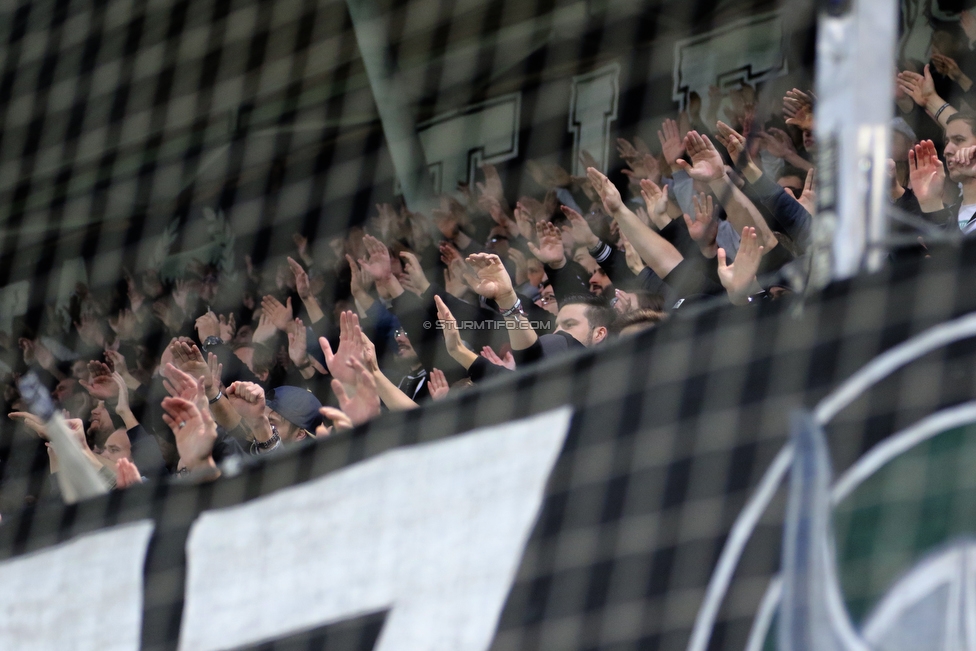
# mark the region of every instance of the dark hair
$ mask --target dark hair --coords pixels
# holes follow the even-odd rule
[[[558,302],[560,309],[570,305],[578,304],[586,306],[585,315],[591,328],[601,327],[605,327],[610,331],[613,327],[616,317],[616,313],[604,298],[590,295],[571,295]]]
[[[976,137],[976,113],[968,111],[960,111],[948,117],[947,126],[953,122],[958,121],[964,121],[969,127],[972,135]]]
[[[667,312],[649,309],[639,309],[632,312],[627,313],[618,317],[615,323],[615,331],[618,333],[628,327],[641,324],[654,325],[668,318]]]

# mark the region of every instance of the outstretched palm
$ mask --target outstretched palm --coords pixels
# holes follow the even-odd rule
[[[468,257],[467,262],[476,270],[477,278],[472,288],[475,292],[489,299],[493,299],[506,293],[513,291],[510,277],[499,257],[493,254],[475,254]]]
[[[685,160],[678,160],[677,165],[687,172],[691,178],[698,181],[707,182],[719,179],[725,174],[724,163],[721,156],[707,137],[699,134],[695,131],[691,131],[686,135],[684,143],[692,162],[691,166]]]

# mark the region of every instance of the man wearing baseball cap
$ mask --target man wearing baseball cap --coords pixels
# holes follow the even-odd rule
[[[268,391],[266,402],[268,419],[277,432],[283,444],[299,441],[314,435],[315,428],[321,423],[321,416],[319,411],[322,406],[319,400],[310,392],[302,388],[291,386],[281,386]]]

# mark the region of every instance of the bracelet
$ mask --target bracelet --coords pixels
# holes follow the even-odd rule
[[[220,400],[223,396],[222,390],[218,390],[218,394],[212,399],[208,400],[209,404],[213,404]]]
[[[944,110],[950,106],[950,102],[945,102],[938,110],[935,114],[934,118],[937,123],[939,119],[939,117],[944,111]]]
[[[502,317],[507,318],[512,316],[516,314],[524,314],[520,298],[517,298],[513,306],[506,310],[502,312]]]
[[[273,436],[264,442],[258,442],[256,441],[252,444],[259,450],[265,451],[277,446],[280,442],[280,437],[274,425],[271,426]]]

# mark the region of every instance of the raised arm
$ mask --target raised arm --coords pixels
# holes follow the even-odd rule
[[[683,160],[678,160],[678,165],[694,179],[706,183],[725,208],[729,222],[739,231],[748,226],[756,228],[760,241],[766,252],[775,247],[778,242],[758,210],[752,203],[732,182],[726,173],[723,160],[707,136],[703,136],[694,131],[690,131],[685,138],[685,146],[692,160],[692,165]]]
[[[661,278],[667,276],[683,259],[681,253],[670,243],[646,225],[631,211],[625,206],[618,191],[605,175],[594,168],[587,168],[587,175],[592,185],[600,196],[607,211],[617,222],[621,231],[626,237],[645,263]]]

